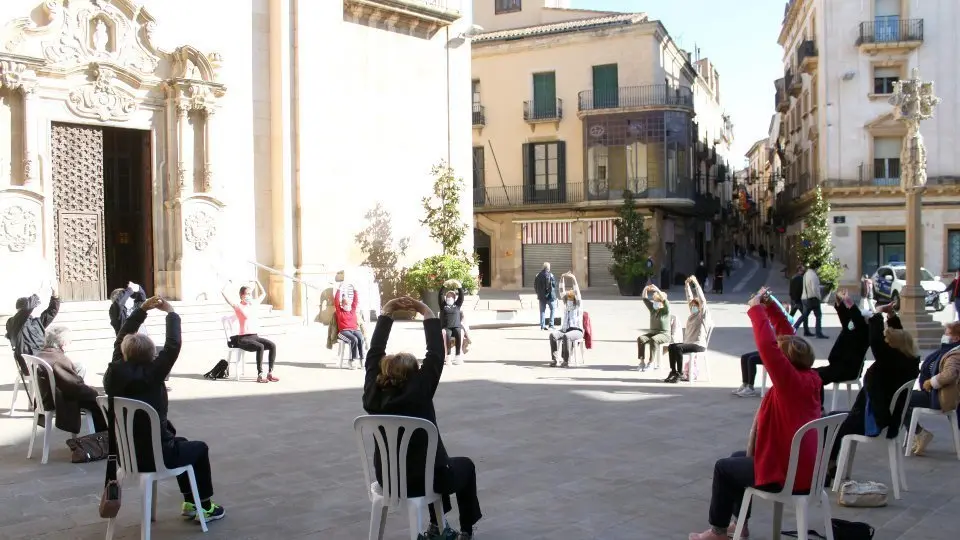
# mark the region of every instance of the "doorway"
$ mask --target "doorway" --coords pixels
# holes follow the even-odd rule
[[[141,284],[149,294],[153,291],[154,285],[150,132],[135,130],[54,123],[51,130],[56,269],[63,301],[90,301],[107,299],[111,290],[125,286],[129,280]]]
[[[490,247],[491,243],[489,235],[477,228],[474,228],[474,248],[477,255],[480,287],[490,287],[492,280],[491,272],[492,268],[491,261],[491,251]]]

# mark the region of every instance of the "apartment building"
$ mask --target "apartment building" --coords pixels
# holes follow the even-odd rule
[[[612,259],[607,244],[615,239],[614,221],[626,190],[635,193],[640,211],[648,218],[658,282],[673,282],[676,275],[690,273],[698,261],[720,250],[717,224],[722,218],[723,180],[727,180],[729,147],[733,140],[733,124],[720,107],[720,76],[707,59],[699,59],[678,47],[662,24],[642,13],[615,13],[568,9],[568,2],[522,0],[476,2],[474,20],[487,31],[473,39],[473,108],[475,245],[480,258],[483,285],[507,289],[530,287],[543,262],[550,261],[556,274],[573,271],[582,285],[593,287],[614,285],[609,269]]]
[[[935,81],[937,93],[943,100],[934,117],[921,125],[927,148],[928,184],[923,203],[924,266],[934,274],[955,273],[960,265],[960,156],[956,150],[960,141],[960,77],[955,60],[957,52],[956,30],[960,22],[960,4],[954,0],[865,0],[857,3],[820,0],[792,0],[787,4],[778,43],[783,47],[784,77],[775,81],[776,126],[770,138],[782,162],[785,184],[776,201],[776,224],[784,228],[788,250],[792,251],[816,187],[820,185],[831,204],[830,222],[836,251],[845,267],[842,283],[853,285],[861,274],[872,273],[879,264],[904,260],[906,211],[900,181],[900,154],[905,128],[893,118],[890,102],[894,82],[908,76],[913,68],[920,68],[922,78]]]
[[[780,252],[778,236],[773,222],[775,194],[781,186],[777,162],[778,158],[775,151],[771,146],[768,137],[755,142],[745,155],[748,165],[738,180],[736,191],[741,216],[740,220],[744,222],[743,233],[737,238],[743,246],[754,245],[758,247],[762,245],[777,256]]]

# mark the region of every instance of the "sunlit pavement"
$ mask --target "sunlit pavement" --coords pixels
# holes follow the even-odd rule
[[[536,328],[476,330],[466,365],[447,367],[435,401],[442,435],[451,455],[470,455],[477,463],[483,518],[478,539],[680,539],[705,527],[714,460],[743,447],[758,400],[733,397],[729,391],[739,384],[739,355],[754,348],[743,303],[749,290],[774,278],[763,269],[753,274],[736,295],[709,297],[717,325],[709,354],[711,381],[676,385],[660,384],[665,372],[636,372],[636,337],[649,320],[638,301],[585,295],[585,306],[593,321],[594,348],[586,353],[586,366],[574,369],[549,368],[547,335]],[[170,417],[181,435],[208,441],[214,463],[215,500],[227,508],[227,519],[212,524],[207,538],[286,538],[366,539],[369,513],[351,422],[361,411],[362,372],[335,369],[335,355],[324,347],[325,333],[318,329],[278,338],[280,383],[256,384],[254,364],[247,365],[246,380],[210,382],[201,377],[223,354],[219,346],[188,344],[172,375]],[[64,441],[69,435],[55,431],[48,465],[25,459],[30,422],[25,411],[6,417],[14,371],[8,350],[0,360],[0,480],[0,538],[103,539],[106,524],[96,515],[104,463],[72,465]],[[927,457],[905,459],[910,490],[885,508],[854,511],[833,505],[834,516],[865,521],[877,528],[877,539],[953,539],[960,528],[960,464],[953,453],[946,421],[927,421],[935,436]],[[153,527],[154,538],[198,538],[199,526],[181,521],[176,482],[161,482],[158,520]],[[880,449],[864,447],[857,455],[854,478],[890,483],[886,457]],[[125,486],[118,538],[139,538],[139,495],[135,485]],[[389,349],[422,352],[423,336],[419,323],[397,323]],[[770,538],[771,506],[756,504],[751,528],[754,538]],[[88,367],[87,381],[98,386],[110,352],[78,356]],[[386,539],[408,539],[406,512],[390,513]],[[838,323],[830,308],[825,333],[835,337]],[[819,357],[825,358],[833,340],[816,342]],[[683,305],[673,305],[682,320],[687,314]],[[784,529],[796,529],[789,511]],[[815,509],[810,523],[823,523]]]

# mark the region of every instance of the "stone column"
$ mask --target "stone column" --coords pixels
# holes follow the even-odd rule
[[[23,163],[23,186],[29,188],[36,188],[38,167],[36,162],[37,156],[37,146],[36,120],[35,116],[38,110],[36,88],[36,83],[28,83],[24,82],[22,87],[23,103],[23,138],[24,142]]]
[[[206,193],[211,193],[215,191],[215,183],[213,167],[214,160],[213,157],[213,124],[216,111],[215,107],[208,107],[204,109],[205,116],[204,127],[204,163],[203,168],[202,191]]]
[[[923,262],[923,228],[921,215],[922,201],[922,189],[907,191],[906,198],[907,217],[906,224],[906,246],[907,283],[901,291],[901,304],[900,311],[905,314],[916,314],[925,313],[925,292],[920,284],[920,272]]]
[[[187,155],[187,148],[185,148],[185,138],[188,125],[188,116],[190,109],[189,104],[182,102],[177,104],[177,173],[178,191],[181,197],[187,195],[192,194],[194,186],[193,175],[189,169],[185,159]]]

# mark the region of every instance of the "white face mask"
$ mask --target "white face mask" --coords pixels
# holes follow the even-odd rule
[[[134,306],[134,300],[131,298],[127,298],[127,299],[124,304],[124,307],[128,310],[132,309]]]
[[[953,343],[953,342],[952,338],[948,335],[943,335],[941,339],[941,344],[948,344]]]
[[[44,311],[45,311],[46,307],[41,304],[41,305],[33,309],[30,316],[36,318],[41,316]]]
[[[655,310],[660,310],[663,306],[664,305],[660,302],[653,302],[653,306]]]
[[[452,306],[454,303],[454,299],[449,297],[445,299],[445,302],[447,306]]]
[[[243,298],[244,303],[249,304],[252,302],[252,296],[250,295],[245,295]]]

